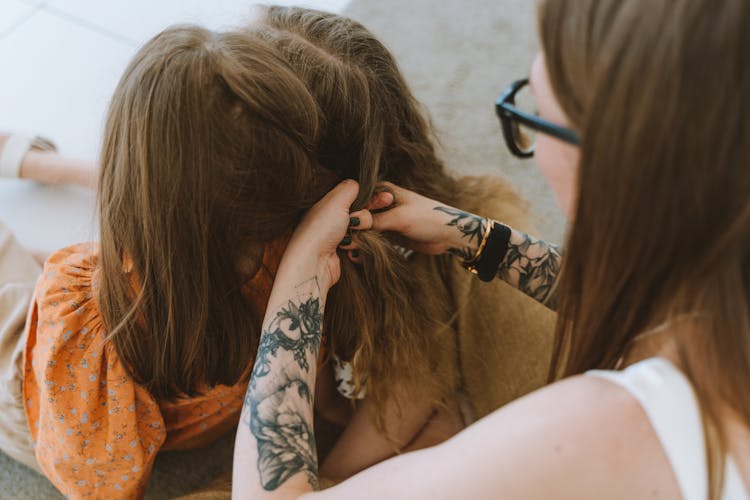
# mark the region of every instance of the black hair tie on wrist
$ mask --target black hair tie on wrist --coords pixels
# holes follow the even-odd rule
[[[487,238],[486,246],[479,259],[471,265],[470,270],[476,274],[480,280],[487,282],[492,281],[496,276],[500,265],[507,253],[511,234],[511,229],[507,226],[498,222],[492,221],[493,226]]]

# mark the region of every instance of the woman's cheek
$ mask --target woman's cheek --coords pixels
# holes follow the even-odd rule
[[[552,189],[559,207],[568,220],[574,214],[576,169],[578,164],[579,154],[576,148],[551,138],[538,137],[535,154],[537,164],[541,173]]]

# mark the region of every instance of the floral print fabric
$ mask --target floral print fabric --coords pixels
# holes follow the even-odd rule
[[[199,397],[179,399],[174,402],[158,401],[128,375],[113,346],[107,339],[108,334],[100,314],[95,292],[97,271],[98,249],[94,244],[81,244],[58,251],[49,258],[37,286],[29,317],[24,372],[24,404],[38,462],[45,474],[61,492],[70,498],[138,498],[143,494],[157,452],[166,449],[181,449],[205,446],[237,425],[247,383],[214,387]],[[261,270],[246,286],[245,291],[253,306],[263,313],[286,241],[270,245],[265,253]]]

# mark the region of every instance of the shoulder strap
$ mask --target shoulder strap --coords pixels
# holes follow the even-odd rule
[[[708,488],[704,433],[699,407],[691,385],[684,375],[668,361],[662,358],[652,358],[633,365],[622,371],[592,371],[587,374],[604,378],[621,386],[627,390],[639,401],[656,433],[672,467],[685,500],[705,500]]]
[[[738,470],[734,461],[731,457],[728,457],[722,497],[726,500],[748,500],[748,495],[743,480]]]

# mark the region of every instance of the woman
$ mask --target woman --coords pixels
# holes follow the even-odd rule
[[[534,155],[572,222],[561,272],[556,276],[557,249],[503,225],[487,222],[487,237],[468,248],[475,260],[466,263],[487,280],[496,274],[558,309],[559,315],[551,378],[559,381],[496,412],[442,445],[382,463],[333,488],[308,498],[468,497],[551,498],[746,498],[750,476],[750,316],[747,292],[750,228],[747,117],[750,112],[750,73],[743,59],[750,46],[750,5],[743,1],[695,2],[592,0],[544,0],[539,11],[543,53],[534,63],[530,82],[541,117],[519,113],[511,98],[525,82],[514,85],[497,105],[512,151],[520,154],[533,152],[517,127],[520,123],[540,132]],[[293,361],[295,325],[275,313],[300,302],[315,306],[306,309],[322,315],[328,289],[339,277],[335,246],[345,231],[349,205],[357,193],[356,185],[341,185],[315,207],[293,237],[280,268],[267,315],[265,341],[285,346],[266,356],[267,370],[252,377],[243,412],[247,416],[237,435],[234,487],[238,497],[298,497],[317,485],[316,464],[300,436],[311,435],[306,387],[315,376]],[[417,249],[434,254],[468,246],[464,233],[452,226],[443,204],[396,187],[394,208],[373,216],[372,228],[395,232]],[[307,357],[316,356],[315,335],[304,339]],[[394,201],[390,195],[381,195],[370,207],[381,209]]]

